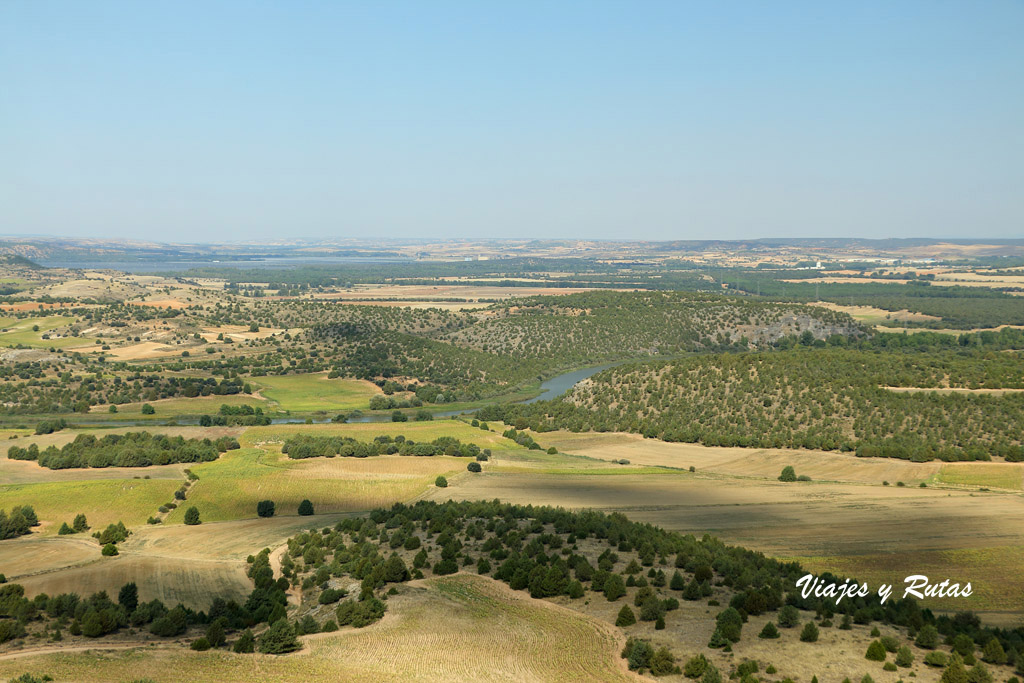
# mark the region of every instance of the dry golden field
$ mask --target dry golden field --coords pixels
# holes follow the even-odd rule
[[[223,652],[195,653],[180,645],[123,650],[24,655],[0,655],[0,676],[14,676],[26,671],[46,672],[60,681],[80,680],[120,682],[144,677],[157,682],[266,680],[306,682],[311,681],[639,681],[643,679],[627,671],[618,654],[621,636],[611,627],[578,612],[515,593],[489,579],[460,575],[400,587],[400,594],[389,599],[389,610],[382,621],[360,630],[348,628],[338,632],[304,637],[305,650],[288,656],[236,655]]]

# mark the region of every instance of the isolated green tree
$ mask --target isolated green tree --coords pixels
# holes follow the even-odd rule
[[[794,468],[791,466],[785,466],[777,480],[784,482],[793,482],[797,481],[797,477]]]
[[[439,476],[435,480],[435,486],[439,488],[444,488],[448,486],[448,480],[443,476]]]
[[[138,605],[138,589],[136,583],[130,582],[123,585],[119,591],[118,598],[118,603],[124,608],[126,612],[130,614],[135,611]]]
[[[778,625],[784,628],[789,628],[796,627],[800,622],[800,616],[799,612],[795,606],[786,604],[779,610],[778,619]]]
[[[73,530],[77,533],[84,532],[90,528],[87,522],[87,517],[83,514],[79,513],[74,519],[72,525]]]
[[[197,507],[191,506],[186,510],[184,518],[184,524],[189,525],[198,525],[201,523],[200,518],[200,514]]]
[[[764,639],[772,639],[779,638],[780,634],[774,623],[769,621],[764,626],[758,637]]]
[[[816,624],[812,621],[808,621],[805,625],[800,636],[800,640],[804,642],[817,642],[819,635],[819,630]]]
[[[634,613],[630,607],[624,604],[618,613],[615,625],[618,627],[624,627],[632,625],[636,623],[636,619]]]
[[[314,515],[314,509],[313,505],[310,500],[304,499],[298,507],[298,514],[301,516],[310,516]]]
[[[886,650],[880,641],[874,639],[870,644],[866,651],[865,658],[872,661],[886,661]]]
[[[266,518],[273,517],[275,513],[275,503],[271,500],[262,500],[257,503],[257,513],[259,517]]]
[[[913,654],[907,646],[903,645],[897,651],[895,660],[896,666],[905,668],[909,667],[913,664],[914,658]]]

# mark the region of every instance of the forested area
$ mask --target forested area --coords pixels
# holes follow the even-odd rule
[[[518,358],[553,358],[563,361],[596,363],[602,360],[649,355],[673,355],[702,350],[747,349],[767,346],[783,336],[808,331],[819,340],[834,335],[857,335],[863,332],[848,315],[817,307],[770,303],[720,295],[649,292],[586,292],[558,297],[531,297],[493,308],[495,314],[475,325],[441,335],[441,339],[460,345]]]
[[[743,292],[774,300],[799,302],[826,301],[843,305],[871,306],[891,311],[907,310],[941,318],[941,320],[907,321],[884,323],[899,326],[963,329],[994,328],[1003,325],[1024,325],[1024,299],[994,288],[934,284],[927,280],[914,279],[907,283],[865,282],[798,282],[786,281],[823,276],[818,271],[723,271],[718,274],[722,281]]]
[[[477,414],[483,420],[498,420],[540,432],[556,429],[634,432],[668,441],[695,442],[716,446],[811,448],[914,460],[986,460],[998,455],[1012,461],[1024,460],[1020,425],[1024,423],[1024,393],[989,394],[917,392],[896,392],[886,387],[997,389],[1024,389],[1018,354],[980,351],[856,349],[812,346],[768,353],[706,355],[673,361],[635,364],[607,370],[583,382],[560,400],[523,405],[490,406]]]
[[[34,443],[26,447],[10,446],[7,457],[13,460],[32,460],[49,469],[123,467],[142,467],[180,463],[195,463],[216,460],[222,452],[239,448],[238,442],[232,437],[223,437],[213,440],[207,438],[199,439],[142,432],[131,432],[124,434],[108,434],[99,438],[91,434],[80,434],[71,442],[59,448],[52,445],[42,450]]]
[[[0,368],[0,377],[9,380],[0,384],[0,413],[13,415],[46,413],[87,412],[92,405],[121,405],[134,402],[151,401],[167,398],[191,398],[203,396],[225,396],[252,392],[251,387],[237,377],[217,379],[213,377],[179,377],[165,373],[136,371],[112,376],[99,372],[80,374],[64,371],[54,376],[47,376],[43,367],[38,362],[23,369],[20,363]]]

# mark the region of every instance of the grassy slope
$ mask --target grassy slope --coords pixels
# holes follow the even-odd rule
[[[389,613],[378,623],[361,630],[351,629],[306,638],[307,649],[294,656],[233,655],[225,652],[193,652],[181,647],[156,648],[126,652],[53,654],[0,661],[0,676],[16,676],[26,671],[45,672],[59,680],[122,681],[146,678],[161,683],[187,681],[265,680],[305,682],[314,680],[376,681],[545,680],[574,681],[619,681],[640,680],[624,672],[617,658],[618,645],[610,629],[585,616],[517,596],[488,580],[467,575],[427,581],[424,588],[403,587],[389,602]]]
[[[56,339],[42,339],[42,335],[54,329],[73,323],[75,319],[68,316],[50,316],[42,318],[26,318],[22,319],[6,318],[0,319],[0,328],[7,328],[7,332],[0,333],[0,346],[14,346],[20,344],[31,347],[42,348],[48,348],[52,347],[61,348],[83,346],[96,343],[93,338],[79,337]],[[36,325],[40,326],[38,332],[31,329]]]
[[[122,520],[128,526],[144,524],[160,505],[173,499],[173,493],[181,484],[181,480],[155,479],[125,479],[116,480],[72,481],[0,486],[0,509],[32,504],[43,526],[43,534],[55,534],[63,521],[71,522],[77,513],[85,513],[94,530]]]
[[[382,393],[377,387],[368,382],[357,380],[328,379],[325,373],[270,376],[253,377],[252,381],[260,386],[262,395],[270,400],[278,403],[283,410],[299,412],[322,411],[344,411],[356,409],[367,410],[372,396]]]

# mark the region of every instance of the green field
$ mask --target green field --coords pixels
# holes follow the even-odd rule
[[[245,448],[224,454],[218,461],[195,466],[191,469],[201,478],[189,491],[187,502],[169,515],[167,523],[181,523],[187,506],[197,506],[204,521],[256,518],[256,502],[266,499],[274,500],[279,515],[296,515],[299,503],[304,499],[311,500],[317,513],[366,510],[408,500],[428,490],[438,475],[450,476],[465,470],[467,459],[438,456],[427,458],[384,456],[369,458],[314,458],[306,460],[292,460],[280,454],[278,449]]]
[[[252,381],[260,386],[261,392],[268,400],[275,402],[284,410],[298,412],[330,411],[337,412],[359,409],[368,410],[371,396],[383,393],[371,383],[357,380],[329,379],[325,373],[310,374],[265,376],[253,377]]]
[[[20,319],[10,318],[0,318],[0,329],[6,329],[6,332],[0,332],[0,346],[16,346],[20,344],[25,346],[39,348],[63,348],[84,346],[95,343],[95,339],[84,337],[75,337],[56,339],[43,339],[42,335],[53,330],[75,322],[75,318],[67,316],[49,316],[40,318],[34,317]],[[34,326],[39,326],[39,330],[33,330]]]
[[[199,508],[203,520],[212,521],[253,518],[257,501],[268,499],[276,501],[278,514],[294,515],[302,499],[310,499],[318,513],[365,510],[411,499],[427,491],[438,475],[453,476],[465,471],[468,459],[442,456],[424,457],[381,456],[369,458],[315,458],[293,461],[280,453],[280,446],[288,436],[295,434],[324,435],[341,435],[367,442],[380,435],[403,435],[412,441],[430,441],[441,436],[450,436],[501,452],[528,453],[525,449],[495,433],[474,428],[459,420],[433,422],[290,425],[276,425],[248,428],[239,439],[242,449],[226,453],[216,461],[191,467],[200,479],[188,493],[188,504],[171,513],[168,523],[182,522],[184,509],[193,504]]]
[[[944,464],[936,478],[940,483],[964,486],[971,486],[1020,490],[1024,479],[1024,465],[1011,463],[965,463],[961,464]]]
[[[56,534],[62,522],[71,522],[76,514],[84,512],[92,528],[97,529],[122,520],[128,527],[144,524],[148,517],[155,514],[159,506],[172,500],[174,492],[181,484],[179,480],[157,479],[124,479],[120,480],[105,480],[54,482],[0,486],[0,508],[27,505],[33,506],[42,525],[36,531],[48,535]]]

